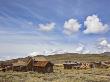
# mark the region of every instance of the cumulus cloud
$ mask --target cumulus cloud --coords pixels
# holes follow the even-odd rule
[[[47,32],[53,30],[55,27],[55,23],[51,22],[51,23],[44,24],[40,24],[39,23],[38,28],[40,31],[44,31]]]
[[[0,56],[0,61],[11,60],[9,59],[17,58],[15,57],[7,56],[3,57],[5,56]]]
[[[32,56],[33,58],[33,56],[42,55],[48,55],[61,54],[66,53],[66,51],[65,50],[57,49],[47,49],[39,52],[38,51],[36,52],[29,53],[28,56]]]
[[[100,44],[102,46],[107,46],[108,45],[108,41],[105,39],[101,41]]]
[[[40,52],[31,52],[33,53],[29,53],[28,56],[33,56],[31,57],[39,55],[44,55]]]
[[[110,44],[106,45],[109,47],[107,48],[110,48]]]
[[[94,33],[94,34],[107,32],[109,29],[108,30],[108,25],[107,24],[103,24],[100,19],[99,19],[97,15],[91,15],[93,16],[88,16],[86,19],[86,21],[84,21],[84,25],[86,29],[83,31],[85,34]]]
[[[101,52],[109,52],[110,50],[110,42],[109,42],[105,39],[103,39],[99,41],[99,45],[98,48],[101,49]]]
[[[74,33],[78,32],[81,26],[81,24],[79,24],[79,22],[75,19],[70,19],[67,21],[65,21],[64,26],[64,31],[63,32],[68,35],[70,35]]]
[[[76,48],[76,52],[79,53],[83,53],[83,52],[85,48],[86,47],[82,44],[78,44],[80,45]]]
[[[110,48],[110,43],[105,39],[103,39],[100,43],[100,45],[106,47]]]

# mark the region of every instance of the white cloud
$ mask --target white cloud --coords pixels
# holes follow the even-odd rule
[[[12,56],[14,57],[10,56],[0,56],[0,61],[3,61],[12,59],[17,58],[17,57]]]
[[[104,47],[106,47],[110,48],[110,44],[106,39],[102,39],[104,40],[101,40],[99,44]]]
[[[103,24],[100,19],[99,19],[97,15],[91,15],[93,16],[88,16],[86,19],[86,21],[84,21],[84,25],[86,29],[86,30],[83,31],[85,34],[94,33],[94,34],[107,32],[109,29],[108,30],[108,25],[107,24]]]
[[[90,50],[85,50],[84,49],[83,54],[91,54]]]
[[[110,44],[108,44],[107,47],[110,48]]]
[[[33,56],[42,55],[48,55],[61,54],[66,53],[66,50],[56,49],[47,49],[43,50],[39,52],[38,51],[36,52],[29,53],[28,56],[32,56],[33,58]]]
[[[3,61],[8,59],[5,57],[0,57],[0,61]]]
[[[51,22],[51,23],[44,24],[40,24],[39,23],[38,28],[40,31],[44,31],[47,32],[53,30],[55,27],[55,23]]]
[[[110,50],[110,43],[105,39],[104,39],[100,41],[99,44],[99,49],[101,49],[101,52],[109,52]]]
[[[31,52],[33,53],[29,53],[28,56],[33,56],[31,57],[39,55],[44,55],[40,52]]]
[[[108,41],[105,39],[103,40],[99,43],[101,46],[107,46],[108,45]]]
[[[64,26],[64,31],[63,32],[68,35],[70,35],[74,33],[78,32],[81,27],[81,23],[80,25],[79,22],[75,19],[70,19],[67,21],[65,21]]]
[[[76,48],[76,52],[79,53],[83,53],[85,46],[82,44],[78,44],[80,45]]]

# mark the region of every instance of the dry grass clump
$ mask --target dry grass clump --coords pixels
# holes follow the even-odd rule
[[[45,73],[45,74],[34,72],[7,72],[3,73],[5,72],[0,72],[0,82],[110,82],[110,68],[106,69],[92,68],[94,69],[80,69],[82,70],[73,69],[67,70],[62,68],[64,67],[60,66],[55,66],[54,68],[54,72],[52,73]]]

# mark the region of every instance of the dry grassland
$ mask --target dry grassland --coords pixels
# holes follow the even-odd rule
[[[106,69],[92,68],[94,69],[86,69],[86,70],[84,69],[80,70],[74,69],[66,70],[68,69],[63,69],[63,65],[59,64],[61,65],[55,65],[54,68],[54,73],[45,73],[45,74],[34,72],[4,72],[6,73],[0,72],[0,82],[110,82],[110,68]]]

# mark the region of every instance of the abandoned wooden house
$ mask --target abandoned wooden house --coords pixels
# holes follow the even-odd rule
[[[24,62],[26,62],[27,66],[27,71],[33,71],[33,61],[32,57],[27,57]]]
[[[46,61],[48,60],[43,57],[37,57],[35,58],[34,59],[34,64],[33,62],[34,70],[35,71],[44,73],[48,73],[53,72],[53,66],[54,64],[49,61]]]
[[[13,69],[12,67],[13,71],[26,71],[24,72],[28,71],[32,71],[33,67],[33,59],[30,57],[26,58],[28,59],[22,60],[18,60],[18,62],[13,63]]]
[[[110,65],[110,61],[104,61],[105,64]]]
[[[27,71],[27,66],[26,62],[22,61],[23,60],[18,60],[18,62],[14,63],[13,64],[13,69],[12,67],[13,71]]]
[[[104,62],[100,61],[101,62],[93,62],[93,67],[96,68],[109,68],[110,66],[110,65]]]
[[[48,61],[39,61],[35,64],[34,65],[34,70],[38,72],[47,73],[53,72],[53,63],[52,63]]]
[[[67,63],[63,64],[64,65],[64,69],[72,69],[72,64],[65,64]]]
[[[8,62],[2,62],[0,65],[0,67],[3,72],[12,70],[12,63]]]
[[[29,71],[34,71],[38,72],[47,73],[53,72],[53,63],[52,63],[43,57],[33,57],[35,58],[30,57],[24,60],[18,60],[18,62],[14,63],[13,64],[13,71],[20,71],[24,72]]]
[[[79,62],[75,62],[67,61],[63,64],[65,70],[66,69],[70,69],[74,68],[75,69],[79,69],[81,65],[81,63]]]
[[[11,71],[12,69],[12,65],[10,65],[4,68],[6,68],[6,71]]]
[[[5,69],[4,71],[4,67],[3,69],[1,65],[3,64],[0,64],[0,71],[5,72],[7,70]]]
[[[93,63],[87,62],[77,62],[67,61],[63,64],[65,70],[66,69],[86,69],[93,68],[93,66],[94,68]]]

